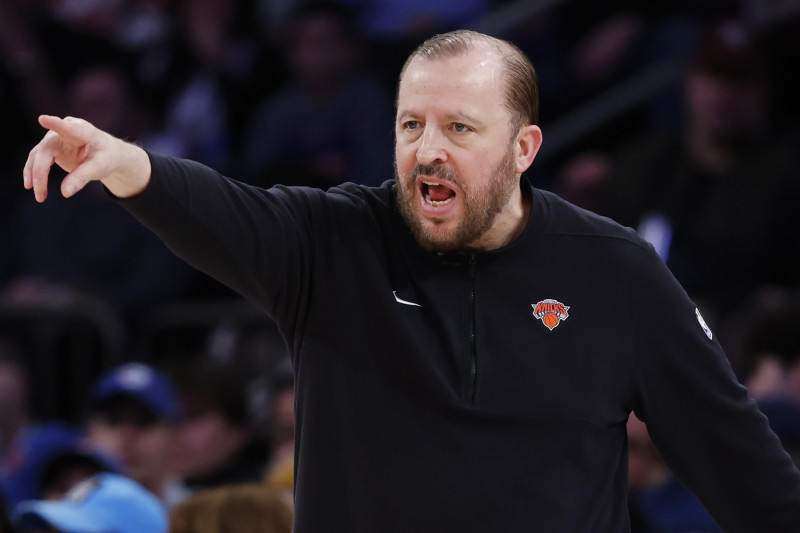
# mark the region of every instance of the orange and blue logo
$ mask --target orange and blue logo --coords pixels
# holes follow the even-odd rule
[[[551,331],[569,317],[568,311],[571,307],[565,305],[559,301],[554,299],[546,299],[532,305],[533,309],[533,316],[541,321]]]

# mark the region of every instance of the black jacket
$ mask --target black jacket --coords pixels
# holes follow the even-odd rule
[[[377,189],[347,184],[327,191],[279,187],[266,191],[231,181],[198,164],[151,155],[153,179],[143,194],[121,202],[182,257],[262,306],[277,321],[294,360],[297,389],[296,531],[357,533],[486,532],[618,533],[628,531],[626,418],[635,409],[673,470],[695,492],[727,533],[800,532],[800,476],[743,387],[737,382],[715,336],[701,322],[695,307],[651,248],[629,230],[525,185],[533,203],[525,233],[513,244],[492,252],[435,254],[419,248],[395,208],[393,181]],[[544,317],[537,309],[556,312],[557,320]]]

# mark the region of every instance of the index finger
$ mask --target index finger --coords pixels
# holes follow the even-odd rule
[[[46,129],[53,131],[61,137],[65,143],[73,145],[80,145],[88,143],[91,139],[94,131],[94,127],[86,121],[78,118],[70,117],[61,118],[56,116],[46,115],[39,115],[38,120],[39,124]]]

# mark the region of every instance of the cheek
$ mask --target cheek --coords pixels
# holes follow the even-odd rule
[[[196,453],[203,453],[214,448],[219,441],[220,425],[213,420],[199,420],[192,423],[188,423],[181,428],[180,433],[180,440],[182,445],[189,449],[195,450]]]
[[[398,172],[401,176],[408,174],[413,169],[416,164],[416,150],[414,147],[404,144],[395,144],[395,162]]]
[[[107,449],[117,450],[120,440],[117,433],[113,429],[101,424],[92,424],[89,429],[89,435],[92,442],[102,448]]]
[[[149,456],[156,457],[162,457],[169,454],[171,450],[172,433],[167,430],[154,430],[141,435],[137,447],[139,451],[145,453]]]

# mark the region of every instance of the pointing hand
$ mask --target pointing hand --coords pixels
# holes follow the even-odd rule
[[[149,182],[151,172],[149,158],[141,148],[114,137],[84,120],[71,117],[61,118],[42,114],[39,118],[39,123],[48,130],[40,142],[31,150],[23,171],[25,189],[33,189],[36,200],[41,203],[47,198],[48,190],[49,171],[54,162],[68,173],[61,184],[61,193],[68,198],[82,189],[91,181],[101,181],[117,197],[128,197],[142,192]]]

